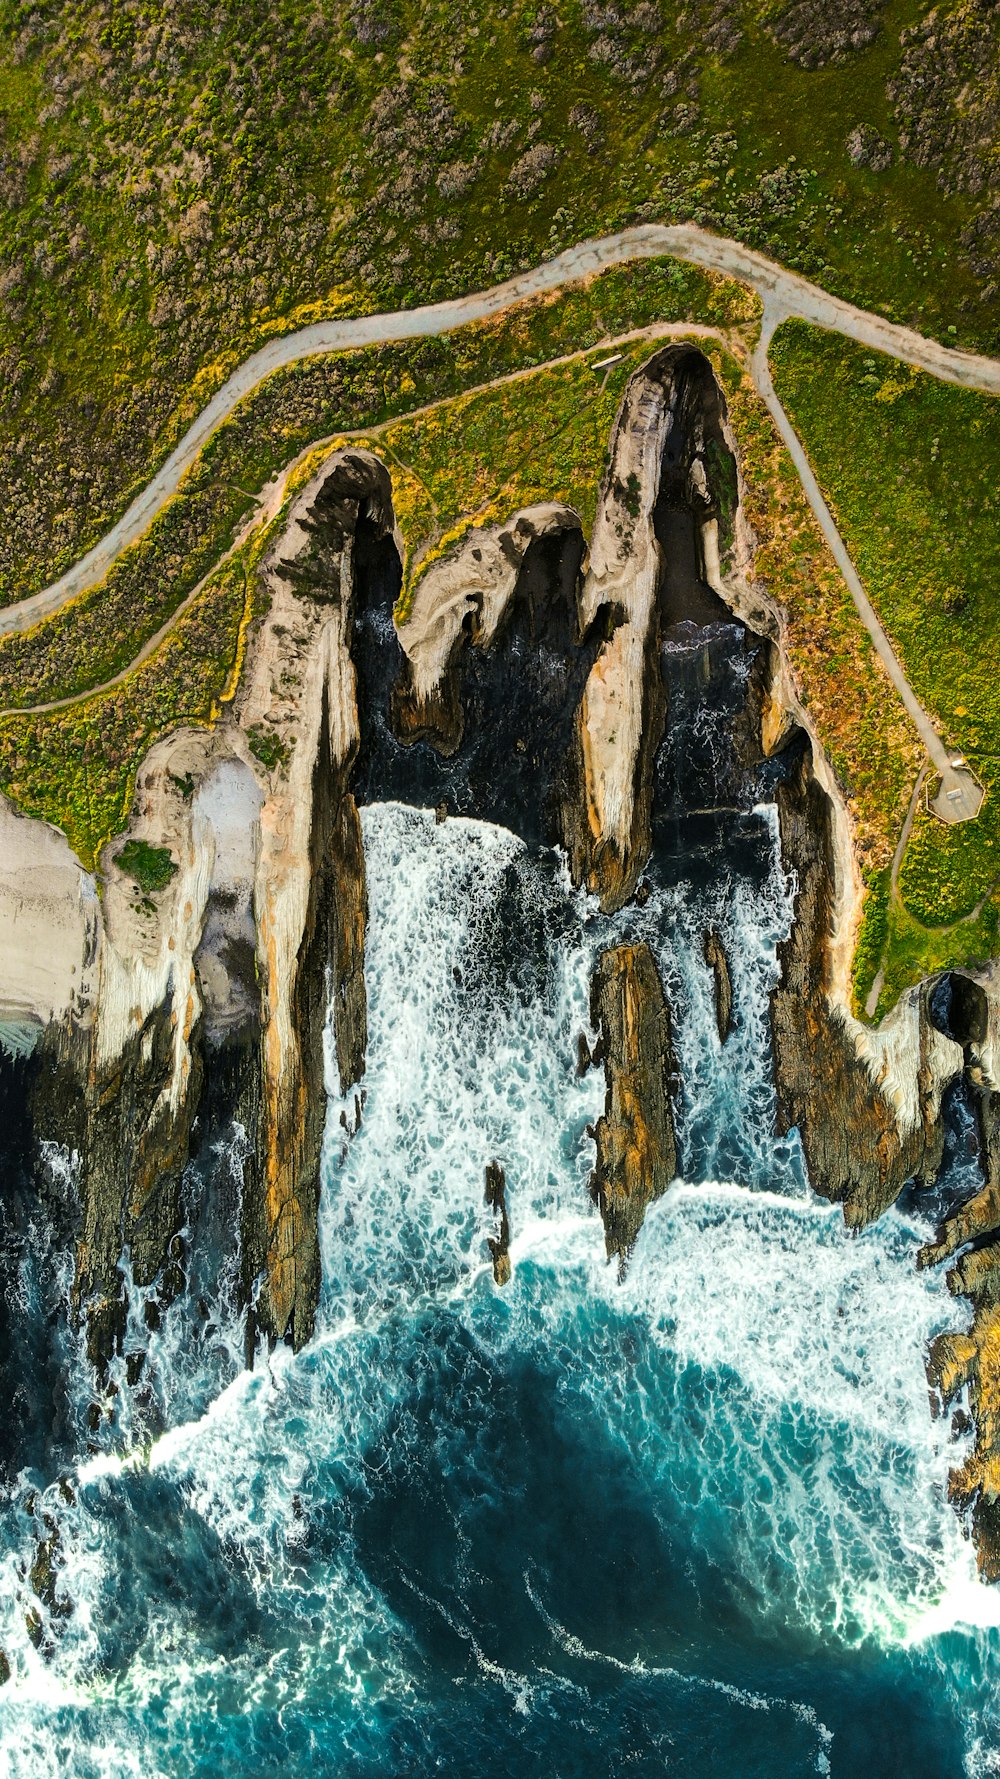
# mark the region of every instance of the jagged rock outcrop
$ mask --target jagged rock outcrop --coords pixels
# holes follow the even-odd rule
[[[949,1475],[949,1494],[958,1509],[968,1515],[975,1540],[980,1571],[990,1581],[1000,1580],[1000,1240],[995,1238],[966,1254],[946,1276],[950,1290],[969,1299],[974,1310],[970,1331],[943,1333],[932,1342],[927,1361],[928,1378],[942,1411],[967,1387],[974,1429],[973,1450]]]
[[[859,1228],[883,1214],[908,1182],[931,1183],[940,1169],[944,1145],[943,1100],[946,1087],[964,1073],[977,1105],[984,1185],[948,1215],[915,1259],[923,1267],[958,1257],[946,1276],[950,1290],[973,1305],[972,1327],[935,1338],[926,1361],[933,1398],[942,1409],[967,1390],[974,1434],[973,1449],[949,1477],[950,1496],[970,1522],[982,1574],[1000,1580],[1000,967],[996,964],[927,981],[905,994],[875,1030],[862,1025],[850,1012],[849,965],[862,897],[860,879],[844,801],[793,691],[787,667],[777,647],[768,655],[768,684],[762,682],[757,694],[762,752],[783,751],[792,767],[777,788],[777,802],[783,859],[795,880],[794,920],[788,938],[779,946],[780,980],[771,999],[779,1125],[799,1129],[813,1189],[842,1204],[848,1227]]]
[[[328,460],[293,504],[286,527],[264,566],[272,604],[245,679],[239,717],[248,734],[272,738],[268,751],[277,756],[262,808],[254,887],[258,956],[264,987],[263,1080],[258,1218],[247,1227],[248,1251],[264,1274],[257,1312],[269,1334],[301,1346],[311,1333],[319,1289],[318,1210],[319,1164],[325,1113],[323,1038],[327,966],[333,971],[333,1019],[340,1092],[347,1093],[360,1076],[367,1039],[363,968],[366,897],[359,817],[348,783],[359,740],[355,676],[351,653],[353,613],[353,542],[360,504],[380,531],[392,530],[391,484],[384,466],[366,451],[340,451]]]
[[[162,748],[148,760],[138,782],[132,839],[166,862],[172,875],[153,900],[119,862],[120,844],[109,846],[102,862],[102,892],[88,996],[45,1032],[34,1094],[34,1120],[38,1134],[59,1141],[78,1158],[77,1186],[81,1211],[73,1299],[86,1314],[90,1355],[99,1376],[121,1344],[127,1310],[121,1261],[127,1251],[136,1284],[149,1286],[164,1267],[181,1227],[180,1189],[201,1085],[201,1003],[194,966],[211,870],[205,835],[194,832],[184,797],[171,779]],[[178,1283],[174,1276],[164,1282],[169,1297]]]
[[[843,866],[835,841],[836,806],[816,775],[812,750],[802,735],[795,769],[776,791],[783,859],[796,878],[794,921],[788,937],[779,947],[780,981],[771,999],[780,1128],[799,1129],[813,1189],[844,1206],[845,1221],[856,1229],[881,1216],[910,1178],[932,1179],[940,1166],[943,1144],[941,1105],[944,1089],[962,1063],[954,1045],[934,1029],[927,1012],[925,990],[909,992],[878,1031],[869,1031],[852,1018],[844,989],[834,973],[838,901],[844,895]]]
[[[36,1136],[61,1141],[79,1160],[55,1188],[75,1217],[76,1297],[99,1375],[123,1343],[127,1262],[137,1286],[157,1289],[146,1313],[155,1319],[185,1284],[184,1181],[197,1125],[211,1122],[216,1091],[247,1134],[242,1186],[227,1232],[238,1245],[250,1353],[258,1331],[300,1346],[311,1334],[319,1290],[318,1200],[329,979],[338,1088],[346,1096],[362,1075],[367,1037],[363,960],[367,911],[361,826],[352,786],[361,740],[354,646],[358,522],[385,539],[394,531],[389,473],[371,452],[336,450],[297,497],[263,569],[268,611],[253,626],[239,697],[212,732],[181,730],[155,745],[140,772],[128,838],[170,862],[169,878],[144,892],[115,842],[101,859],[101,894],[56,832],[0,808],[0,1018],[9,1049],[33,1049],[30,1093]],[[775,760],[782,859],[795,884],[793,928],[781,946],[772,1013],[779,1126],[799,1130],[812,1183],[856,1229],[884,1212],[907,1180],[931,1180],[942,1159],[942,1093],[963,1069],[977,1096],[986,1176],[983,1187],[945,1220],[920,1264],[953,1261],[948,1284],[973,1304],[970,1331],[941,1335],[929,1358],[929,1377],[943,1402],[967,1388],[976,1426],[974,1450],[951,1478],[955,1501],[970,1512],[984,1572],[1000,1575],[1000,996],[994,975],[954,974],[944,1012],[937,984],[909,992],[876,1031],[852,1018],[848,976],[861,892],[846,806],[799,699],[782,648],[782,616],[749,581],[752,546],[736,500],[736,453],[718,383],[704,354],[684,343],[657,352],[626,388],[588,556],[577,514],[557,504],[527,508],[501,527],[475,530],[424,574],[398,638],[402,671],[386,700],[385,736],[409,760],[434,752],[434,803],[451,809],[440,766],[481,745],[477,776],[462,781],[465,810],[506,771],[510,792],[489,813],[506,821],[547,774],[546,809],[530,836],[563,840],[573,876],[612,913],[636,895],[653,843],[656,756],[666,725],[663,489],[694,527],[698,582],[762,638],[732,741],[741,766]],[[592,987],[597,1050],[581,1045],[580,1068],[601,1061],[607,1079],[593,1184],[609,1252],[624,1269],[648,1208],[677,1175],[670,1013],[652,951],[639,942],[605,950]],[[528,740],[512,697],[494,718],[491,701],[532,652],[558,660]],[[504,1172],[492,1164],[485,1191],[496,1222],[489,1246],[498,1285],[511,1276]],[[704,938],[723,1043],[733,1021],[730,966],[718,932]],[[569,546],[544,598],[530,581],[541,551],[561,540]],[[525,772],[492,753],[482,739],[490,720]]]
[[[101,898],[54,831],[0,811],[13,842],[0,873],[0,911],[5,916],[3,1014],[8,1045],[38,1041],[31,1096],[35,1138],[60,1143],[77,1158],[76,1171],[64,1170],[63,1191],[78,1195],[74,1300],[86,1317],[89,1353],[100,1377],[121,1345],[127,1311],[124,1262],[139,1287],[158,1285],[153,1320],[185,1284],[182,1187],[208,1077],[225,1081],[231,1117],[247,1132],[241,1204],[231,1223],[241,1245],[242,1290],[255,1328],[299,1346],[311,1333],[319,1287],[317,1219],[319,1159],[325,1115],[324,1054],[328,975],[340,1088],[346,1093],[362,1073],[367,1035],[363,966],[366,905],[360,822],[348,785],[359,738],[351,648],[353,534],[361,508],[375,528],[393,528],[389,481],[384,467],[366,452],[335,452],[293,504],[286,527],[264,568],[270,605],[252,635],[240,696],[213,731],[180,730],[153,747],[139,774],[127,848],[114,841],[101,859]],[[30,963],[18,964],[18,926],[31,941]]]
[[[487,1238],[489,1251],[492,1259],[494,1281],[499,1287],[509,1283],[512,1273],[509,1250],[510,1244],[510,1228],[506,1202],[506,1180],[503,1168],[495,1160],[487,1166],[485,1174],[485,1203],[494,1216],[495,1234]]]
[[[582,530],[580,516],[571,508],[555,503],[544,503],[518,511],[505,526],[471,529],[454,550],[432,563],[417,583],[410,612],[397,631],[405,660],[404,673],[392,696],[393,729],[404,744],[427,738],[446,757],[457,752],[465,730],[461,691],[462,654],[467,646],[485,652],[492,647],[504,623],[529,548],[539,539]]]
[[[704,936],[704,957],[713,977],[713,986],[716,1020],[720,1043],[725,1044],[732,1028],[732,1016],[733,998],[730,968],[726,952],[718,932],[713,927]]]
[[[621,908],[633,895],[652,846],[653,765],[667,718],[665,686],[660,666],[664,557],[654,518],[662,478],[668,474],[696,524],[698,567],[706,587],[721,592],[720,527],[730,521],[719,469],[731,461],[722,394],[706,357],[691,346],[671,346],[657,353],[629,382],[616,423],[609,468],[603,482],[580,604],[580,630],[603,638],[585,687],[577,726],[574,794],[563,805],[561,833],[574,877],[597,895],[605,912]]]
[[[617,1257],[623,1274],[649,1205],[662,1195],[678,1174],[671,1094],[677,1074],[668,1006],[656,963],[648,944],[616,946],[602,953],[591,989],[591,1020],[600,1037],[592,1060],[603,1062],[606,1078],[605,1110],[595,1126],[596,1162],[591,1189],[604,1221],[607,1255]]]
[[[940,1166],[943,1149],[942,1103],[945,1089],[962,1067],[961,1050],[931,1019],[929,987],[908,991],[878,1028],[865,1027],[851,1012],[851,964],[863,890],[846,803],[797,692],[783,647],[783,619],[758,586],[753,592],[758,611],[748,611],[744,593],[727,585],[726,595],[767,638],[751,672],[745,716],[737,741],[744,764],[751,766],[753,755],[782,762],[775,789],[782,860],[794,883],[793,921],[787,938],[778,945],[779,978],[771,1003],[779,1131],[799,1130],[812,1188],[842,1206],[848,1227],[859,1228],[883,1215],[909,1180],[933,1180]]]
[[[995,962],[976,976],[956,971],[938,981],[931,1005],[935,1018],[963,1048],[966,1077],[975,1098],[984,1184],[942,1220],[932,1241],[918,1252],[918,1265],[929,1266],[960,1256],[945,1276],[952,1294],[969,1299],[973,1314],[969,1330],[943,1333],[931,1343],[926,1367],[935,1402],[942,1412],[965,1390],[975,1431],[971,1450],[949,1476],[949,1495],[971,1523],[980,1571],[988,1581],[1000,1580],[1000,993],[1000,969]]]

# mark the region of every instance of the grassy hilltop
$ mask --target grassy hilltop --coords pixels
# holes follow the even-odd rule
[[[579,239],[643,220],[695,221],[761,249],[835,292],[943,339],[1000,353],[1000,9],[985,0],[929,8],[912,0],[595,0],[418,7],[401,0],[244,2],[0,3],[0,606],[42,587],[104,532],[233,366],[264,339],[321,316],[404,305],[491,284]],[[951,831],[919,813],[895,884],[889,869],[922,756],[745,368],[760,305],[742,286],[665,261],[628,267],[445,338],[313,359],[267,378],[214,436],[170,503],[98,587],[28,633],[0,639],[0,786],[25,809],[61,824],[87,863],[126,819],[136,767],[153,739],[180,721],[211,722],[237,688],[267,529],[236,543],[267,478],[286,473],[286,500],[310,470],[310,449],[337,436],[366,437],[392,467],[411,576],[469,522],[501,520],[526,500],[565,497],[591,517],[616,402],[647,340],[598,386],[586,354],[600,340],[666,321],[689,323],[717,364],[740,446],[759,574],[787,614],[791,663],[851,809],[869,893],[855,972],[861,1004],[881,968],[883,1008],[923,973],[998,949],[996,769],[999,402],[944,387],[816,330],[788,323],[772,343],[773,373],[872,597],[919,695],[950,743],[967,752],[989,792],[980,820]]]
[[[775,386],[806,447],[860,575],[920,699],[951,747],[962,750],[987,793],[977,820],[948,827],[919,805],[894,890],[886,862],[871,861],[865,926],[857,960],[858,990],[864,999],[881,962],[885,972],[884,1000],[892,1001],[902,986],[938,968],[975,961],[1000,950],[1000,581],[1000,399],[948,385],[840,337],[791,321],[779,330],[770,348]]]
[[[0,3],[0,349],[2,404],[0,590],[16,598],[47,581],[105,528],[232,364],[268,334],[330,311],[399,304],[491,283],[570,241],[642,218],[698,221],[763,249],[841,293],[951,339],[999,345],[997,135],[1000,14],[985,0],[930,9],[911,0],[582,0],[416,5],[407,0],[214,0],[32,0]]]

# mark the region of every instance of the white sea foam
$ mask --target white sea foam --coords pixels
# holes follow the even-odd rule
[[[46,1770],[47,1749],[71,1748],[58,1769],[76,1779],[128,1771],[138,1712],[153,1698],[176,1753],[142,1741],[142,1774],[179,1773],[187,1719],[233,1688],[277,1711],[316,1677],[342,1697],[410,1696],[405,1633],[373,1583],[332,1556],[303,1565],[325,1504],[343,1488],[364,1488],[363,1457],[385,1439],[406,1380],[391,1370],[426,1313],[446,1311],[485,1344],[537,1350],[647,1472],[652,1497],[747,1613],[796,1635],[844,1647],[863,1641],[921,1646],[955,1624],[996,1625],[944,1487],[954,1449],[929,1414],[922,1359],[926,1340],[955,1314],[941,1279],[914,1271],[915,1231],[898,1215],[851,1240],[838,1212],[804,1190],[794,1144],[776,1145],[766,1025],[777,943],[789,921],[787,888],[776,868],[762,891],[723,882],[697,894],[657,887],[646,908],[599,921],[586,897],[567,895],[560,873],[503,830],[389,805],[363,812],[371,916],[367,964],[371,1030],[364,1113],[353,1135],[354,1105],[330,1101],[321,1221],[324,1286],[316,1339],[297,1357],[282,1349],[220,1390],[206,1411],[126,1453],[92,1453],[75,1472],[71,1504],[53,1483],[35,1508],[60,1525],[60,1588],[74,1604],[41,1655],[24,1628],[35,1533],[24,1514],[0,1558],[0,1642],[14,1665],[0,1771],[14,1779]],[[586,1189],[594,1149],[585,1132],[604,1102],[600,1072],[576,1077],[576,1034],[588,1028],[593,963],[611,935],[646,937],[656,950],[673,1005],[685,1084],[681,1148],[699,1164],[649,1214],[623,1285],[604,1259],[603,1231]],[[185,1524],[210,1532],[216,1557],[263,1608],[281,1613],[289,1648],[262,1661],[221,1663],[166,1601],[148,1616],[113,1679],[98,1680],[108,1613],[132,1537],[156,1537],[146,1490],[155,1485]],[[498,1297],[488,1262],[484,1170],[495,1159],[506,1169],[514,1280]],[[149,1359],[169,1413],[197,1400],[181,1325],[168,1319]],[[722,1049],[700,937],[710,923],[723,933],[733,970],[737,1028]],[[453,1605],[434,1601],[473,1652],[479,1672],[530,1711],[533,1678],[506,1667]],[[236,1320],[221,1337],[226,1363],[236,1366],[242,1329]],[[747,1690],[747,1708],[812,1709]],[[817,1771],[828,1758],[828,1734],[813,1714]],[[969,1772],[992,1771],[982,1734]],[[78,1352],[80,1403],[90,1382]]]

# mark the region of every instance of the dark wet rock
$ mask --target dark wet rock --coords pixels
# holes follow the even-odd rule
[[[398,797],[434,809],[439,820],[452,814],[499,822],[532,843],[557,840],[564,807],[579,804],[580,791],[573,753],[576,712],[599,639],[578,634],[577,593],[584,547],[579,517],[567,508],[547,507],[523,511],[497,531],[475,531],[418,582],[410,616],[396,637],[390,618],[392,585],[378,586],[378,564],[367,600],[362,599],[357,622],[358,697],[362,736],[354,787],[359,803]],[[439,635],[450,637],[448,647],[439,647]]]
[[[617,1256],[622,1275],[649,1205],[664,1193],[678,1173],[671,1095],[676,1069],[669,1011],[656,963],[648,944],[617,946],[602,953],[591,988],[591,1018],[601,1035],[606,1079],[605,1109],[594,1130],[597,1154],[591,1190],[604,1220],[607,1256]]]
[[[715,929],[711,929],[704,935],[704,955],[706,963],[712,972],[717,1026],[721,1043],[725,1043],[732,1028],[732,1007],[733,1001],[731,975],[727,956],[719,934]]]
[[[165,1262],[169,1243],[181,1226],[181,1180],[186,1166],[201,1077],[201,1050],[196,1031],[191,1034],[191,1066],[186,1092],[173,1104],[169,1091],[173,1062],[175,1008],[170,997],[150,1015],[110,1063],[99,1056],[96,1028],[52,1028],[43,1041],[31,1115],[39,1137],[59,1143],[79,1157],[77,1185],[82,1212],[77,1248],[74,1302],[86,1312],[88,1353],[100,1374],[120,1344],[127,1308],[119,1265],[124,1245],[129,1245],[136,1283],[150,1285]]]
[[[510,1281],[512,1268],[509,1254],[510,1230],[506,1201],[506,1185],[504,1169],[495,1161],[487,1166],[485,1174],[485,1202],[496,1218],[496,1235],[488,1238],[488,1246],[492,1259],[495,1284],[502,1287]]]
[[[931,985],[928,1002],[928,1015],[935,1028],[964,1048],[967,1064],[971,1059],[972,1053],[986,1042],[989,1026],[989,999],[983,986],[965,972],[953,971],[944,974]]]
[[[946,1332],[931,1342],[926,1369],[933,1396],[942,1413],[962,1390],[967,1390],[971,1421],[960,1408],[953,1418],[953,1426],[962,1416],[974,1432],[973,1448],[963,1463],[949,1474],[949,1496],[966,1518],[975,1540],[979,1570],[988,1581],[1000,1580],[1000,1093],[982,1084],[977,1048],[988,1036],[983,1014],[986,997],[980,986],[967,977],[942,978],[936,986],[935,1018],[948,1024],[952,1035],[966,1039],[967,1076],[975,1092],[980,1156],[985,1178],[983,1185],[939,1224],[934,1241],[920,1250],[917,1265],[926,1266],[959,1256],[946,1275],[949,1291],[970,1301],[973,1313],[969,1331]]]
[[[987,1581],[1000,1580],[1000,1242],[994,1241],[964,1256],[947,1276],[950,1290],[971,1298],[974,1306],[973,1324],[968,1333],[943,1333],[931,1343],[927,1364],[928,1379],[943,1411],[967,1387],[975,1434],[972,1452],[949,1476],[949,1497],[970,1523],[980,1572]]]
[[[980,1191],[974,1194],[956,1211],[939,1225],[933,1242],[922,1246],[917,1255],[917,1267],[925,1268],[951,1258],[960,1248],[984,1235],[1000,1229],[1000,1179],[994,1177],[987,1181]]]
[[[464,736],[464,713],[461,697],[460,665],[464,644],[471,630],[471,621],[457,637],[440,682],[423,695],[415,690],[407,674],[393,690],[391,706],[393,731],[402,744],[411,746],[419,742],[427,742],[442,759],[450,759],[458,752]]]
[[[40,1603],[44,1606],[50,1618],[64,1618],[70,1615],[72,1608],[71,1602],[57,1591],[58,1577],[63,1565],[60,1531],[56,1522],[46,1515],[44,1519],[44,1536],[39,1540],[29,1573],[29,1581],[32,1589]]]

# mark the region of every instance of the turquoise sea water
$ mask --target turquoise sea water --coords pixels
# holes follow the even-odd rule
[[[242,1331],[225,1278],[208,1282],[199,1342],[178,1321],[141,1340],[167,1432],[149,1448],[123,1385],[102,1449],[87,1451],[88,1370],[72,1349],[76,1457],[55,1474],[23,1475],[9,1494],[0,1534],[0,1642],[15,1672],[0,1694],[0,1773],[21,1779],[386,1776],[775,1779],[826,1772],[840,1779],[957,1779],[1000,1771],[997,1677],[1000,1596],[976,1583],[972,1554],[944,1492],[956,1447],[930,1415],[922,1360],[927,1339],[956,1316],[942,1278],[913,1269],[921,1222],[896,1211],[857,1240],[805,1184],[795,1143],[774,1140],[767,1000],[790,907],[769,810],[739,818],[730,870],[677,881],[654,868],[650,902],[607,923],[566,886],[560,861],[496,828],[390,804],[363,812],[371,908],[367,973],[372,1028],[363,1117],[339,1101],[333,1065],[322,1209],[324,1295],[315,1339],[297,1358],[282,1350],[241,1372]],[[587,1189],[603,1076],[575,1074],[595,957],[612,935],[634,933],[654,944],[673,1006],[684,1084],[679,1126],[683,1179],[649,1214],[624,1283],[618,1284]],[[489,1265],[483,1169],[497,1158],[507,1171],[514,1279],[498,1292]],[[733,965],[737,1030],[720,1050],[700,936],[710,920],[724,931]],[[38,1524],[57,1535],[56,1605],[35,1644],[24,1624]]]

